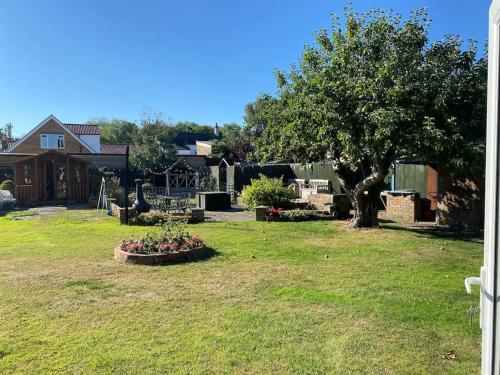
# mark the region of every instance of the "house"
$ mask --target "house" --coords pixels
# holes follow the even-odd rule
[[[100,129],[98,125],[86,124],[75,124],[63,123],[54,116],[50,115],[24,136],[17,141],[7,141],[7,147],[4,152],[11,154],[37,154],[50,150],[58,150],[65,153],[76,154],[125,154],[126,145],[108,144],[101,144],[100,139]]]
[[[14,194],[19,203],[36,203],[50,201],[84,201],[88,199],[88,172],[90,168],[104,167],[111,168],[124,168],[125,162],[126,145],[120,144],[101,144],[100,137],[100,130],[99,125],[63,123],[54,116],[50,115],[17,141],[7,141],[5,150],[0,153],[0,168],[12,170],[15,184],[15,190]]]
[[[174,140],[176,147],[177,151],[177,155],[182,156],[191,156],[195,155],[202,156],[206,156],[211,154],[212,148],[211,149],[212,142],[220,138],[220,129],[216,123],[213,133],[189,132],[181,132],[177,134]]]
[[[64,123],[51,114],[18,141],[7,140],[2,146],[3,152],[0,151],[0,176],[13,176],[15,185],[14,195],[20,204],[35,204],[52,202],[83,201],[88,200],[89,190],[89,170],[101,167],[116,169],[125,169],[126,144],[102,144],[99,125],[85,124]],[[217,124],[213,133],[179,133],[175,139],[178,154],[193,168],[198,169],[207,166],[207,157],[197,154],[196,141],[210,141],[219,137],[219,129]]]

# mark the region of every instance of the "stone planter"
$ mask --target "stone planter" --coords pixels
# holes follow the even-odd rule
[[[130,253],[122,250],[120,245],[114,248],[114,258],[121,262],[145,265],[164,265],[188,262],[203,258],[210,252],[206,246],[202,246],[185,251],[155,254],[140,254]]]

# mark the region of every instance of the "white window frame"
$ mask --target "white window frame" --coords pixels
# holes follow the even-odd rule
[[[498,169],[500,161],[499,131],[500,125],[500,0],[493,0],[490,8],[489,19],[488,72],[488,98],[487,121],[486,154],[485,207],[484,254],[484,262],[479,276],[466,278],[466,287],[471,294],[471,285],[476,284],[480,285],[480,325],[482,329],[482,350],[481,375],[495,375],[500,373],[500,305],[499,301],[500,277],[500,177]]]
[[[64,134],[58,133],[42,133],[40,136],[40,145],[41,149],[64,149],[65,147],[65,138]],[[57,136],[57,147],[49,147],[48,138],[50,136]],[[46,145],[44,145],[44,136],[47,141]]]

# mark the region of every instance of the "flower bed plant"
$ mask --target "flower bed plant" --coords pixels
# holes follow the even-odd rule
[[[199,236],[194,236],[186,231],[186,222],[174,221],[170,220],[163,225],[163,231],[159,234],[154,234],[148,233],[143,237],[126,240],[120,245],[115,248],[114,256],[117,261],[146,265],[164,265],[185,262],[200,259],[209,255],[210,251]]]
[[[194,236],[186,231],[186,221],[175,221],[169,218],[163,226],[163,231],[159,235],[150,233],[147,233],[144,237],[125,240],[121,245],[121,250],[134,254],[151,254],[170,253],[186,251],[199,247],[204,246],[203,240],[198,236]]]
[[[299,221],[322,220],[326,220],[333,219],[333,217],[324,213],[323,211],[313,210],[303,210],[301,209],[285,210],[278,208],[272,208],[267,211],[266,218],[269,221]]]
[[[151,212],[141,214],[130,219],[130,225],[152,226],[161,225],[169,221],[174,222],[181,222],[194,223],[195,221],[191,215],[187,214],[175,214],[158,211],[149,211]]]

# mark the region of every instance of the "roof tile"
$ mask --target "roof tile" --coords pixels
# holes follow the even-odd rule
[[[100,135],[100,128],[98,125],[88,124],[64,124],[65,127],[74,134],[77,135]]]
[[[102,154],[125,154],[127,145],[125,144],[101,144],[101,150],[100,150]]]

